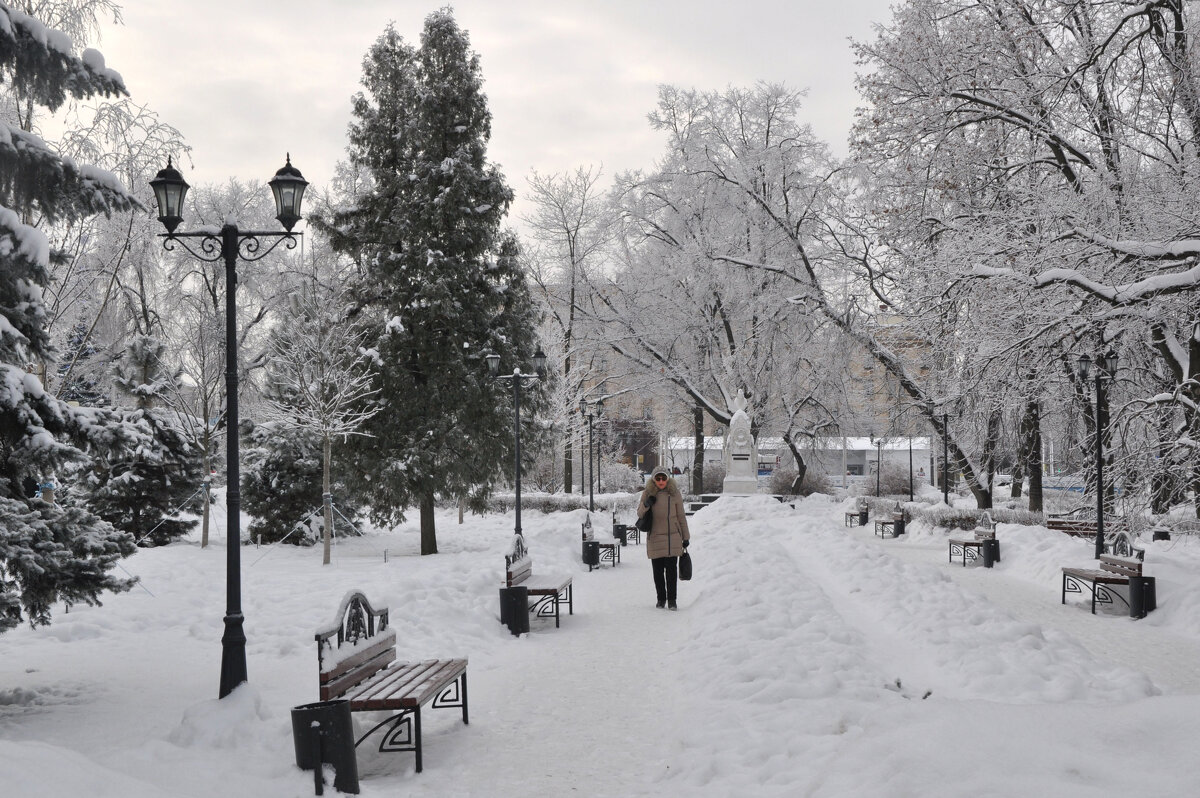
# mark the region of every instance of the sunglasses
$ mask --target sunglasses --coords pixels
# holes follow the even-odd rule
[[[664,475],[658,475],[654,477],[654,481],[659,481],[663,482],[667,481],[667,477]]]

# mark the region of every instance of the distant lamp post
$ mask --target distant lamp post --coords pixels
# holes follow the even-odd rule
[[[877,450],[876,473],[876,497],[880,496],[880,482],[882,466],[881,459],[881,453],[883,438],[876,439],[872,431],[869,436],[872,444],[876,446]]]
[[[914,482],[913,459],[912,437],[910,432],[908,439],[909,471],[910,471],[909,488],[909,494],[910,502],[914,501]]]
[[[1107,353],[1097,357],[1094,363],[1090,355],[1084,354],[1079,357],[1076,364],[1076,374],[1081,382],[1085,384],[1094,376],[1095,394],[1095,420],[1096,436],[1094,445],[1097,499],[1097,533],[1094,553],[1098,560],[1104,552],[1104,498],[1105,490],[1103,445],[1107,430],[1107,417],[1108,405],[1106,383],[1115,378],[1118,361],[1116,353],[1111,350]]]
[[[241,606],[240,561],[241,534],[238,417],[237,337],[236,308],[237,260],[252,262],[262,259],[283,242],[288,250],[296,248],[298,234],[291,231],[301,217],[300,208],[307,182],[291,164],[289,155],[286,163],[269,183],[276,203],[277,217],[285,231],[243,231],[229,221],[217,232],[175,233],[182,220],[182,209],[189,186],[169,158],[167,167],[159,171],[150,184],[155,194],[159,220],[167,230],[162,236],[164,249],[173,252],[176,241],[194,257],[206,262],[224,261],[226,293],[226,413],[228,482],[227,497],[227,600],[219,697],[224,698],[247,679],[246,644]],[[263,240],[272,242],[264,251]],[[197,249],[187,242],[195,238]]]
[[[593,420],[601,414],[602,410],[603,400],[599,399],[590,401],[581,397],[580,404],[580,414],[587,420],[588,438],[587,450],[588,454],[588,477],[589,511],[594,511],[594,490],[599,488],[598,468],[599,451],[593,449]],[[593,406],[594,412],[588,409],[589,403]]]
[[[520,394],[523,381],[540,379],[544,373],[546,358],[539,345],[533,357],[535,373],[531,374],[522,373],[518,367],[512,374],[502,375],[499,370],[501,356],[495,353],[485,354],[485,360],[491,377],[499,381],[512,380],[513,389],[515,450],[514,463],[515,509],[515,535],[521,535],[521,465],[520,442]]]

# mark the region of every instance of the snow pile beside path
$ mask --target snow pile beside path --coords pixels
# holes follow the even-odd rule
[[[895,636],[897,646],[921,646],[923,656],[935,666],[938,684],[922,685],[937,694],[948,690],[956,698],[1035,703],[1081,700],[1121,701],[1153,695],[1158,692],[1146,675],[1096,660],[1076,642],[1037,625],[1019,622],[980,597],[966,592],[936,567],[917,565],[891,557],[883,547],[865,544],[816,519],[807,519],[803,526],[803,542],[797,541],[820,564],[826,589],[856,603]],[[1013,545],[1004,551],[1021,549]]]

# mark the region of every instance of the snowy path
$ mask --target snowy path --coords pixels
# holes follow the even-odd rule
[[[555,630],[552,620],[531,619],[531,633],[519,639],[505,638],[491,662],[473,664],[470,676],[471,726],[465,731],[449,711],[447,721],[427,712],[426,770],[417,778],[404,779],[405,794],[419,796],[464,795],[461,777],[464,769],[486,777],[489,787],[479,795],[562,795],[565,782],[578,783],[577,795],[616,796],[639,794],[649,778],[663,768],[664,729],[672,725],[671,709],[685,700],[679,651],[688,629],[687,613],[656,609],[649,565],[641,548],[627,547],[621,565],[574,573],[576,615],[563,615],[561,628]],[[361,759],[363,776],[397,773],[394,757],[367,752]]]

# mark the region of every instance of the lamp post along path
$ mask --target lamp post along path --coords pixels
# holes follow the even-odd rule
[[[594,448],[593,427],[593,420],[602,413],[603,399],[592,400],[591,403],[594,407],[594,414],[588,407],[590,401],[585,398],[581,398],[579,407],[581,416],[587,419],[588,441],[587,441],[589,512],[594,511],[594,492],[599,489],[599,464],[600,454],[598,446]]]
[[[539,346],[533,357],[536,374],[523,374],[518,367],[511,375],[503,375],[499,373],[500,356],[492,352],[484,356],[491,378],[498,380],[512,380],[513,388],[514,422],[514,484],[515,494],[514,509],[515,521],[514,534],[522,536],[521,517],[521,463],[520,430],[520,394],[522,381],[528,379],[539,380],[544,371],[546,356]]]
[[[294,225],[301,219],[300,208],[307,182],[291,163],[289,154],[286,163],[269,183],[275,200],[278,219],[285,231],[242,231],[234,222],[228,222],[217,232],[175,232],[182,221],[182,210],[189,186],[169,159],[168,164],[150,183],[154,191],[160,221],[168,231],[162,236],[164,249],[174,251],[176,242],[195,258],[207,262],[224,261],[226,286],[226,410],[227,464],[227,585],[219,698],[224,698],[247,679],[246,642],[241,604],[240,557],[241,534],[238,418],[237,331],[236,308],[237,260],[251,262],[263,259],[283,242],[288,250],[296,248],[298,234],[293,232]],[[263,241],[272,242],[264,251]],[[189,244],[189,239],[197,242],[195,247]]]

